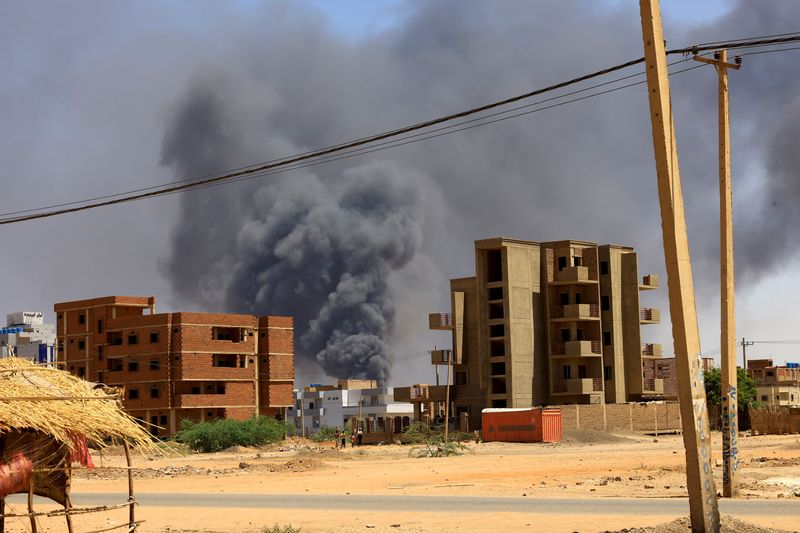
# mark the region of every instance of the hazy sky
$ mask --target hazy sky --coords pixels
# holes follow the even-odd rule
[[[142,187],[304,151],[510,96],[643,55],[636,1],[359,1],[24,2],[0,1],[0,164],[5,173],[0,190],[0,212],[4,213]],[[2,246],[0,313],[41,309],[52,319],[53,302],[112,294],[157,295],[160,310],[223,310],[242,312],[292,312],[317,322],[298,325],[298,336],[335,334],[326,324],[338,311],[325,289],[349,271],[359,270],[352,287],[370,286],[355,329],[377,311],[383,319],[369,322],[387,342],[394,383],[432,381],[432,371],[421,351],[451,343],[447,334],[427,331],[426,313],[448,309],[448,278],[473,275],[472,240],[500,235],[534,240],[581,239],[628,244],[640,250],[640,271],[661,274],[663,290],[644,296],[643,304],[662,308],[662,325],[643,328],[643,340],[671,345],[649,118],[644,89],[641,85],[591,100],[414,145],[268,179],[0,228]],[[797,140],[800,130],[800,51],[746,57],[743,70],[731,74],[737,267],[741,277],[737,293],[737,337],[764,339],[797,339],[796,298],[800,215]],[[710,66],[671,78],[704,351],[719,348],[716,144],[716,76]],[[800,30],[800,4],[775,0],[756,2],[665,2],[665,34],[671,46]],[[292,299],[275,292],[273,246],[265,227],[285,228],[294,218],[302,222],[304,243],[325,230],[334,252],[315,278],[314,259],[285,256],[284,266],[298,260],[293,289],[309,297]],[[386,184],[378,194],[400,221],[406,239],[402,253],[388,252],[388,243],[360,207],[341,208],[360,179]],[[370,231],[372,245],[389,255],[363,268],[338,260],[352,246],[331,222]],[[749,348],[750,357],[773,355],[779,361],[800,360],[799,347],[759,345]],[[298,272],[319,282],[312,292],[302,292]],[[306,359],[299,371],[311,378],[322,371]]]

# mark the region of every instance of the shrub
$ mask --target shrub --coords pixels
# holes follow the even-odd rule
[[[232,446],[258,446],[282,440],[286,434],[286,424],[269,417],[255,417],[248,420],[242,421],[228,419],[209,422],[197,422],[185,419],[181,423],[181,428],[177,435],[177,441],[184,443],[193,450],[206,453],[224,450]]]
[[[409,455],[413,457],[439,457],[455,455],[460,455],[466,451],[468,447],[454,439],[445,441],[443,433],[433,429],[423,422],[413,422],[404,432],[405,436],[412,445]]]
[[[310,437],[314,442],[321,442],[330,441],[334,440],[334,433],[336,429],[328,426],[321,426],[319,430]]]

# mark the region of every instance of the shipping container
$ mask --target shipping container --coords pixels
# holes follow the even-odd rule
[[[482,410],[482,437],[484,441],[511,442],[557,442],[562,440],[562,421],[560,409],[554,408],[490,408]]]

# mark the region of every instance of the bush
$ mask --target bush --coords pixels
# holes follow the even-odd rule
[[[176,441],[184,443],[193,450],[206,453],[224,450],[232,446],[257,446],[280,441],[285,437],[287,428],[285,423],[266,417],[255,417],[248,420],[242,421],[228,419],[209,422],[197,422],[185,419],[181,423],[181,428],[177,435]]]
[[[336,429],[328,426],[321,426],[319,430],[310,437],[314,442],[334,441],[334,433]]]
[[[444,433],[433,429],[423,422],[413,422],[404,432],[405,436],[412,445],[409,455],[413,457],[439,457],[455,455],[461,455],[469,448],[456,439],[444,441]],[[462,434],[456,434],[459,438]]]

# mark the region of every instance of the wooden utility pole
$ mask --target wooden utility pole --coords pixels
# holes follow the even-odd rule
[[[640,0],[647,82],[655,156],[671,319],[676,362],[676,370],[686,462],[687,488],[689,497],[692,532],[719,532],[719,519],[716,491],[711,465],[711,446],[705,393],[700,364],[700,346],[690,258],[687,236],[677,149],[675,141],[664,39],[658,0]]]
[[[732,222],[732,196],[730,162],[730,140],[728,94],[728,68],[739,69],[741,58],[737,56],[735,64],[727,63],[727,49],[715,53],[713,60],[699,56],[693,57],[697,61],[714,65],[718,75],[718,102],[720,215],[721,327],[721,371],[723,485],[723,496],[732,498],[738,495],[739,478],[738,471],[738,432],[737,377],[735,327],[733,233]]]
[[[446,370],[447,374],[446,378],[445,411],[445,433],[444,438],[446,443],[448,441],[449,425],[450,399],[450,376],[451,362],[453,355],[453,350],[447,356],[447,363]]]

